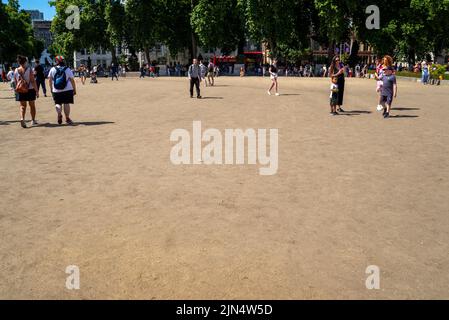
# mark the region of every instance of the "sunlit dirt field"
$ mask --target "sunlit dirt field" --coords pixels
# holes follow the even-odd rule
[[[384,120],[376,110],[377,100],[374,80],[347,79],[344,109],[350,112],[334,117],[329,115],[329,79],[280,78],[281,97],[266,95],[269,79],[220,77],[215,88],[203,88],[204,100],[190,99],[187,79],[175,78],[110,80],[101,78],[98,85],[79,86],[72,114],[76,127],[58,126],[51,97],[37,100],[39,126],[27,129],[20,128],[18,107],[6,84],[0,84],[0,299],[374,299],[449,298],[449,87],[424,87],[417,83],[399,81],[399,95],[390,119]],[[183,128],[192,132],[192,121],[201,121],[204,129],[279,129],[279,168],[276,175],[261,177],[255,165],[173,165],[170,159],[172,130]],[[80,290],[67,290],[65,268],[75,264],[80,270]],[[369,265],[380,267],[380,290],[368,290],[365,285]]]

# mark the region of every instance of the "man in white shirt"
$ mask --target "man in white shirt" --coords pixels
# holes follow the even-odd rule
[[[73,122],[70,117],[70,104],[74,104],[74,97],[76,94],[76,86],[73,73],[70,68],[65,66],[65,62],[64,57],[58,56],[55,58],[57,66],[51,69],[48,77],[51,91],[52,92],[57,114],[58,114],[58,124],[62,125],[62,106],[64,106],[64,112],[66,119],[66,123],[69,125],[73,125]]]

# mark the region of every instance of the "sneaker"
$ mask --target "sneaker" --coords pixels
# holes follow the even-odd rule
[[[191,99],[195,97],[194,96],[190,96]]]
[[[267,91],[268,95],[272,96],[270,95],[272,95],[270,91]]]
[[[384,117],[387,112],[386,108],[383,108],[383,115]]]
[[[59,125],[61,125],[63,121],[63,119],[62,115],[58,115],[58,117],[57,121]]]
[[[35,120],[32,120],[31,122],[31,126],[37,126],[38,124],[39,123]]]
[[[66,121],[67,125],[73,125],[74,124],[72,120],[69,118],[67,118]]]
[[[279,96],[280,96],[280,93],[277,93],[274,95]]]
[[[202,96],[198,96],[197,99],[202,99]]]
[[[337,112],[333,112],[333,116],[336,116],[340,114]]]
[[[389,114],[387,111],[383,116],[385,119],[388,118],[389,118]]]
[[[339,108],[338,111],[341,112],[346,112],[341,108]]]
[[[21,121],[21,127],[23,128],[27,128],[27,126],[25,120],[21,120],[20,123]]]

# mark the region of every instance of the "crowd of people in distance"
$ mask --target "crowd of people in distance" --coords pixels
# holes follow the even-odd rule
[[[25,56],[17,56],[17,68],[11,67],[8,73],[2,72],[2,81],[9,81],[16,98],[20,105],[20,123],[23,128],[28,127],[25,118],[26,111],[29,106],[31,117],[31,126],[37,125],[36,114],[36,101],[39,97],[41,88],[44,97],[47,97],[47,87],[46,82],[48,78],[49,90],[53,98],[57,115],[57,124],[62,124],[65,115],[65,122],[69,125],[73,124],[70,114],[70,107],[74,102],[74,97],[77,92],[74,78],[78,76],[83,86],[89,77],[91,83],[98,83],[98,76],[109,76],[112,81],[127,76],[127,66],[112,63],[108,69],[100,65],[96,65],[89,69],[84,63],[75,69],[71,69],[66,63],[64,57],[58,55],[55,59],[56,63],[51,68],[47,65],[41,65],[37,59],[32,67]],[[330,66],[323,65],[321,69],[316,69],[316,65],[308,64],[299,67],[288,65],[279,66],[278,62],[275,58],[268,64],[260,66],[262,75],[270,77],[270,84],[267,91],[268,95],[280,96],[279,87],[279,77],[282,73],[288,77],[293,76],[308,77],[317,76],[330,78],[330,114],[334,116],[346,112],[343,108],[345,88],[345,78],[354,77],[375,79],[378,98],[376,110],[381,111],[384,118],[389,118],[391,113],[393,101],[397,97],[398,89],[396,75],[403,70],[410,70],[410,66],[404,66],[394,62],[392,57],[387,55],[382,58],[378,58],[374,64],[366,65],[357,64],[352,70],[337,54],[332,60]],[[191,99],[195,97],[201,99],[201,83],[208,87],[213,87],[221,71],[212,58],[205,62],[201,56],[188,65],[183,66],[179,63],[172,63],[166,66],[166,75],[185,77],[189,78],[189,91]],[[422,84],[428,84],[433,65],[424,60],[413,66],[413,72],[422,74]],[[140,78],[159,76],[160,69],[155,64],[145,64],[140,69]],[[241,66],[240,73],[241,78],[246,75],[246,69]]]

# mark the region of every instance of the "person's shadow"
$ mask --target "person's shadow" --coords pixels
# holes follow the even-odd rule
[[[398,107],[394,107],[390,110],[393,111],[417,111],[421,109],[419,108],[399,107]],[[411,115],[397,114],[393,114],[395,115],[390,115],[390,118],[417,118],[420,116],[416,115]]]
[[[61,125],[54,123],[46,123],[37,125],[37,127],[55,128],[60,127],[65,127],[70,126],[74,127],[81,126],[95,126],[104,125],[113,124],[116,122],[104,121],[95,121],[93,122],[74,122],[74,124],[72,125],[63,124]]]

